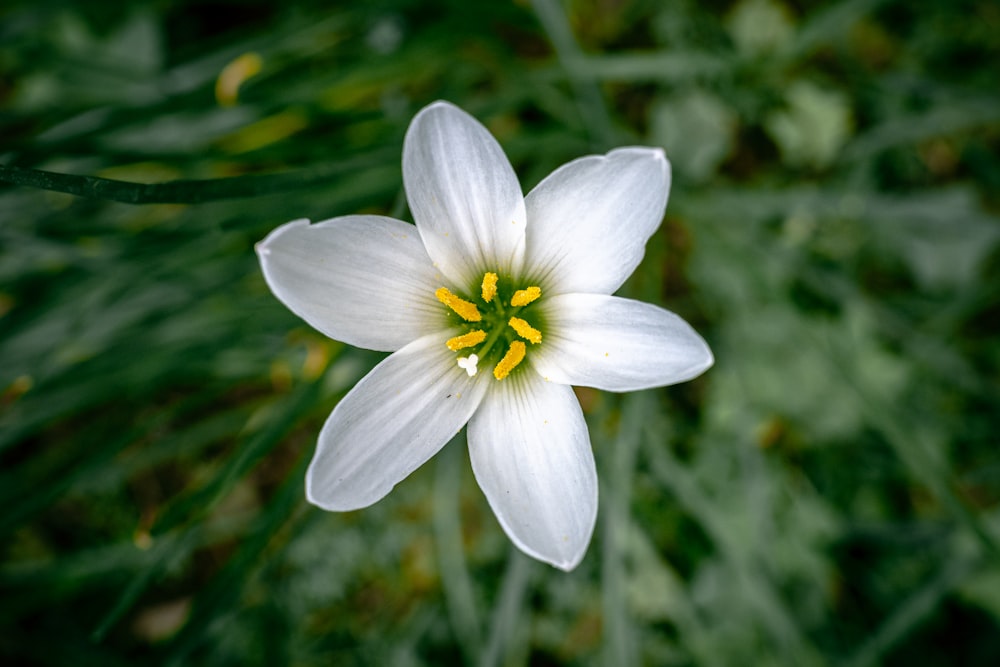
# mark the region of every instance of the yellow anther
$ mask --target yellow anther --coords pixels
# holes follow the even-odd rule
[[[497,274],[488,271],[484,276],[482,283],[482,297],[484,301],[488,303],[492,301],[497,292],[497,284],[498,278]]]
[[[532,286],[525,289],[517,290],[514,294],[511,299],[510,305],[514,307],[518,307],[527,305],[536,300],[541,296],[541,291],[539,287],[536,286]]]
[[[511,317],[508,323],[515,331],[518,335],[534,344],[538,344],[542,341],[542,336],[541,332],[534,328],[526,320],[515,317]]]
[[[477,345],[485,340],[488,334],[481,330],[475,330],[450,339],[446,343],[447,347],[452,351],[456,351]]]
[[[520,341],[513,341],[505,355],[495,367],[493,371],[494,377],[498,380],[502,380],[507,377],[512,370],[524,359],[526,350],[524,343]]]
[[[477,322],[482,319],[480,314],[475,304],[464,300],[454,294],[444,286],[435,291],[435,295],[441,303],[446,305],[466,321]]]

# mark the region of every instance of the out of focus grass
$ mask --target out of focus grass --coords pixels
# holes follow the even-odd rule
[[[516,2],[75,2],[7,0],[0,9],[0,166],[111,179],[113,184],[3,169],[2,178],[87,195],[77,196],[25,185],[0,186],[0,659],[5,664],[484,665],[1000,665],[1000,286],[1000,6],[990,0],[914,3],[899,0],[679,2],[589,0]],[[675,167],[667,218],[625,293],[673,308],[708,337],[718,362],[704,377],[687,385],[623,396],[581,390],[598,460],[602,498],[598,528],[586,560],[572,574],[562,574],[513,552],[474,484],[461,438],[372,508],[350,514],[326,514],[304,503],[301,478],[323,418],[380,356],[326,340],[288,312],[266,291],[251,246],[280,222],[366,212],[406,216],[399,162],[403,132],[416,109],[443,97],[483,119],[507,150],[527,188],[567,159],[625,144],[663,145]]]

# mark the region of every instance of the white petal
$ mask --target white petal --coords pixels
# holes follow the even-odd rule
[[[454,354],[444,345],[449,333],[430,335],[413,342],[385,359],[355,386],[338,404],[321,430],[317,449],[306,476],[306,494],[310,502],[327,510],[344,511],[366,507],[383,498],[397,484],[441,449],[462,427],[477,408],[492,377],[482,374],[472,377],[457,366]]]
[[[422,336],[446,326],[442,308],[433,295],[443,279],[435,270],[413,225],[389,218],[368,215],[342,217],[311,225],[303,219],[280,226],[256,246],[265,278],[273,293],[291,310],[324,334],[358,347],[390,352]]]
[[[412,122],[405,137],[403,155],[403,178],[411,211],[429,254],[443,273],[461,288],[477,283],[485,270],[519,273],[523,263],[525,226],[524,199],[516,176],[500,145],[479,122],[462,110],[446,102],[437,102],[420,111]]]
[[[547,299],[544,304],[546,321],[545,338],[540,348],[529,358],[537,372],[553,382],[592,387],[610,391],[623,392],[678,383],[696,377],[712,365],[713,357],[708,345],[683,319],[673,313],[653,305],[623,298],[592,294],[566,294]]]
[[[661,149],[632,147],[615,150],[604,156],[587,156],[564,165],[548,176],[526,196],[528,219],[526,264],[528,278],[541,283],[548,294],[579,292],[610,294],[619,288],[641,261],[647,241],[662,221],[670,186],[670,166]]]
[[[494,384],[469,424],[469,444],[472,467],[476,477],[502,527],[513,542],[525,553],[567,571],[572,569],[583,559],[595,525],[598,502],[597,476],[587,428],[581,409],[571,387],[547,382],[529,370]]]

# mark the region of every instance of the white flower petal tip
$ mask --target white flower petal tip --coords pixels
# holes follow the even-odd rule
[[[273,230],[262,240],[256,243],[254,247],[257,254],[260,258],[268,257],[271,253],[271,247],[276,240],[290,229],[295,227],[306,226],[310,225],[310,220],[302,217],[279,226]]]
[[[548,382],[533,373],[523,373],[490,391],[469,424],[469,448],[474,474],[501,526],[514,544],[526,554],[566,571],[574,569],[585,555],[595,527],[598,504],[598,487],[596,470],[588,432],[579,403],[570,387]]]
[[[620,156],[627,156],[632,159],[639,160],[649,160],[659,165],[668,180],[670,176],[670,164],[663,149],[659,147],[633,146],[615,148],[602,156],[596,156],[605,159],[609,159]]]
[[[693,379],[698,377],[712,367],[715,363],[714,355],[706,341],[699,335],[695,332],[703,345],[701,358],[699,362],[692,365],[692,374],[689,379]]]

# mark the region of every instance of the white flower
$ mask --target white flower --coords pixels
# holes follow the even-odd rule
[[[405,189],[416,225],[376,215],[346,216],[315,224],[299,219],[274,230],[257,248],[267,285],[286,306],[326,335],[362,348],[392,352],[341,400],[323,427],[306,480],[307,499],[326,510],[347,511],[372,505],[443,447],[466,423],[473,472],[506,534],[525,553],[568,571],[576,566],[586,551],[596,521],[598,486],[588,430],[571,384],[621,392],[671,384],[696,377],[714,362],[706,342],[676,315],[653,305],[611,296],[641,262],[646,242],[662,221],[670,184],[670,165],[660,149],[632,147],[574,160],[552,173],[525,197],[514,172],[498,143],[480,123],[450,103],[437,102],[417,113],[405,137],[402,163]]]

